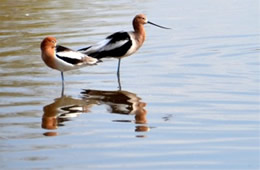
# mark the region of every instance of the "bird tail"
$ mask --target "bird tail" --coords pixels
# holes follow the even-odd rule
[[[77,50],[78,51],[93,58],[95,58],[99,60],[99,59],[103,58],[101,54],[100,56],[100,53],[90,48],[93,46],[90,46],[88,47]]]
[[[94,65],[102,61],[100,60],[89,56],[85,56],[84,59],[84,63],[90,65]]]

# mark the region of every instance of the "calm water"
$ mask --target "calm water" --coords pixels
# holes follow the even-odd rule
[[[124,0],[120,1],[90,1],[24,0],[17,1],[9,0],[2,0],[0,4],[0,115],[0,169],[162,169],[259,169],[259,135],[260,86],[259,81],[260,49],[259,0],[212,0],[189,0],[179,1],[175,0],[149,1]],[[113,32],[123,30],[132,30],[131,21],[137,13],[145,13],[151,21],[173,29],[163,30],[146,24],[147,39],[143,47],[135,54],[121,61],[121,79],[122,91],[118,90],[116,72],[117,60],[111,59],[105,61],[97,66],[89,67],[65,73],[65,95],[61,97],[61,86],[60,73],[45,66],[41,60],[39,44],[44,37],[49,35],[57,37],[60,44],[76,49],[81,48],[101,40]]]

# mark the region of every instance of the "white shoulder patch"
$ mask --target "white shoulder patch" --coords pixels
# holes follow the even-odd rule
[[[76,59],[81,60],[84,56],[85,58],[85,54],[79,53],[81,52],[71,51],[63,51],[65,52],[60,52],[56,53],[58,56],[63,57],[74,59]]]
[[[128,42],[128,40],[122,40],[118,41],[114,43],[107,44],[107,45],[103,47],[102,51],[109,51],[114,49],[119,48],[124,45],[124,44]]]

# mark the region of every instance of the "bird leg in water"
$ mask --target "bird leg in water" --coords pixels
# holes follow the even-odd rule
[[[121,58],[119,58],[118,63],[117,73],[118,85],[119,90],[121,90],[121,86],[120,77],[120,68]]]
[[[64,77],[63,72],[61,72],[62,86],[61,96],[65,95],[64,94]]]

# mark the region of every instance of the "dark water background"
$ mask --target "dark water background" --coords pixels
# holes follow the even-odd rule
[[[142,1],[130,0],[115,1],[77,0],[73,1],[23,0],[18,1],[2,0],[0,4],[0,151],[0,169],[162,169],[259,169],[259,114],[260,106],[259,65],[260,61],[259,54],[260,46],[259,35],[259,1],[255,0],[199,0],[183,0]],[[122,91],[118,91],[116,72],[117,60],[109,59],[98,65],[65,73],[65,96],[60,97],[61,84],[60,73],[45,66],[41,60],[39,44],[45,36],[55,36],[61,44],[74,49],[81,48],[99,41],[115,31],[132,30],[132,18],[139,13],[145,13],[150,21],[172,28],[171,30],[163,30],[146,24],[147,38],[142,48],[135,54],[121,61],[121,77]]]

